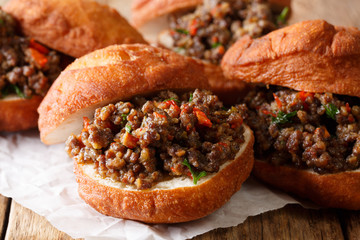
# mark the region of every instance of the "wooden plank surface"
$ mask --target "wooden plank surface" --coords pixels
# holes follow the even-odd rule
[[[6,240],[28,240],[49,239],[70,240],[73,239],[63,232],[59,231],[50,224],[45,218],[22,206],[14,201],[12,201],[11,204],[9,219],[9,223],[5,237]]]
[[[238,226],[225,229],[217,229],[194,238],[198,240],[227,239],[249,239],[253,240],[262,239],[304,239],[308,240],[315,239],[360,239],[360,211],[347,211],[326,209],[320,210],[314,210],[304,209],[297,205],[291,205],[278,210],[265,213],[254,217],[250,217],[242,224]],[[38,239],[59,239],[70,240],[71,238],[66,234],[57,230],[44,218],[25,208],[13,201],[0,195],[0,234],[1,239]],[[360,0],[292,0],[292,13],[289,23],[310,19],[324,19],[333,24],[360,27]]]
[[[339,218],[342,224],[343,228],[345,239],[353,240],[360,239],[360,211],[351,211],[339,210]]]
[[[348,239],[357,239],[360,232],[360,212],[356,211],[340,211],[342,217],[338,217],[339,213],[334,210],[328,209],[317,210],[305,209],[298,205],[289,205],[284,208],[248,218],[244,223],[237,226],[224,229],[217,229],[201,235],[194,238],[194,240],[207,240],[226,239],[230,240],[241,239],[245,240],[290,239],[308,240],[315,239],[343,240],[344,236],[341,228],[340,219],[344,220],[343,225],[347,232]],[[7,240],[18,239],[22,240],[29,239],[54,239],[71,240],[72,238],[55,228],[44,218],[25,208],[13,201],[12,200],[8,227],[5,239]]]
[[[268,212],[260,215],[248,218],[244,223],[237,226],[225,229],[217,229],[194,238],[196,240],[229,239],[263,240],[272,239],[294,239],[303,240],[316,239],[341,240],[345,238],[342,231],[340,222],[335,210],[315,210],[305,209],[298,205],[290,205],[278,210]]]

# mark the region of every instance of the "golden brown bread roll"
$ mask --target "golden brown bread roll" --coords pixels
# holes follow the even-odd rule
[[[47,144],[51,144],[64,141],[71,133],[80,134],[76,136],[72,135],[66,143],[68,153],[74,159],[76,179],[79,185],[79,195],[91,206],[102,214],[151,223],[171,223],[188,221],[204,217],[219,208],[230,199],[249,175],[253,165],[253,132],[239,119],[234,119],[234,109],[227,111],[231,118],[231,129],[238,129],[243,134],[239,142],[233,142],[234,157],[222,163],[217,171],[209,172],[194,183],[188,175],[173,175],[160,171],[165,177],[152,184],[141,178],[141,174],[146,174],[151,165],[149,156],[153,150],[158,166],[166,165],[161,157],[166,152],[160,152],[161,146],[150,145],[143,147],[146,143],[128,142],[137,141],[141,138],[154,141],[166,140],[171,142],[175,137],[167,132],[162,139],[160,130],[152,139],[150,132],[141,132],[149,128],[169,122],[180,125],[179,119],[173,119],[168,116],[174,114],[179,117],[189,109],[187,104],[195,104],[195,101],[218,101],[217,97],[198,98],[195,93],[189,97],[199,100],[186,99],[181,107],[177,106],[178,99],[172,98],[151,103],[150,100],[140,107],[145,116],[135,113],[134,109],[129,110],[129,103],[119,102],[128,100],[133,97],[153,94],[161,90],[171,90],[176,92],[198,88],[209,88],[201,63],[167,50],[140,44],[134,45],[116,45],[95,51],[78,59],[65,69],[53,85],[39,108],[39,127],[42,141]],[[137,166],[126,169],[120,162],[128,161],[120,151],[121,148],[129,154],[133,151],[131,163]],[[108,163],[91,162],[87,153],[90,148],[92,152]],[[165,103],[172,104],[167,112],[156,113],[151,110]],[[174,161],[179,158],[186,161],[187,151],[193,151],[194,147],[177,152]],[[82,137],[100,128],[104,128],[89,138],[93,145],[88,145]],[[127,127],[131,116],[132,121],[142,118],[142,123],[137,127]],[[112,144],[106,143],[106,134],[113,130],[115,135]],[[169,168],[174,172],[187,170],[183,163]],[[212,126],[198,121],[195,125],[202,131]],[[222,142],[213,147],[220,147],[217,153],[222,154],[224,145],[228,149],[229,145]],[[134,175],[142,165],[146,166],[139,175]],[[94,123],[88,120],[96,109]],[[115,145],[120,147],[113,154],[109,153]],[[185,144],[174,140],[175,148]],[[126,124],[122,121],[127,121],[125,129],[112,130]],[[123,171],[127,171],[134,177],[123,176]],[[110,158],[115,155],[119,158],[114,163]],[[193,130],[188,126],[186,130],[190,135]],[[207,119],[205,115],[206,107],[201,117]],[[113,162],[117,168],[111,170]],[[130,115],[118,111],[128,111]],[[217,132],[218,128],[214,126],[213,131]],[[222,105],[216,105],[220,111]],[[93,128],[97,122],[101,125]],[[220,130],[226,128],[221,124]],[[104,172],[97,167],[101,165]],[[184,130],[179,136],[186,134]],[[116,113],[121,119],[115,118]],[[84,128],[81,126],[84,119]]]
[[[91,116],[97,107],[122,99],[128,99],[137,94],[144,94],[165,89],[191,89],[195,88],[208,89],[209,87],[206,79],[203,75],[203,69],[201,64],[170,51],[164,50],[141,44],[137,45],[114,45],[100,51],[95,51],[76,60],[63,71],[51,88],[38,109],[40,115],[39,124],[41,139],[44,143],[49,144],[64,142],[71,133],[77,133],[81,131],[82,126],[82,122],[74,122],[74,119]]]
[[[146,43],[141,34],[136,31],[116,10],[92,0],[67,0],[63,1],[51,0],[12,0],[5,5],[4,10],[12,15],[18,20],[25,35],[29,36],[50,47],[73,57],[79,57],[90,52],[113,44],[132,43]]]
[[[222,67],[226,76],[235,81],[264,84],[268,87],[259,87],[246,98],[250,116],[247,122],[254,131],[256,140],[255,147],[255,161],[253,173],[256,177],[271,185],[304,198],[310,199],[321,206],[350,209],[360,209],[360,181],[359,166],[360,134],[359,130],[360,122],[359,108],[360,86],[360,31],[355,28],[334,26],[322,20],[313,20],[298,23],[273,32],[261,38],[255,40],[245,37],[241,39],[231,47],[222,60]]]
[[[210,174],[203,178],[195,186],[192,180],[188,179],[176,178],[158,183],[156,186],[148,190],[135,190],[127,187],[123,184],[99,177],[92,166],[75,163],[75,172],[77,181],[79,185],[78,191],[80,196],[91,206],[101,213],[106,215],[128,219],[137,220],[149,223],[174,223],[190,221],[206,216],[213,212],[229,201],[232,195],[239,190],[242,184],[249,177],[253,164],[253,136],[251,130],[247,127],[245,133],[245,141],[234,160],[230,160],[224,164],[218,172]]]
[[[310,199],[321,206],[336,208],[342,208],[354,210],[360,209],[360,171],[346,171],[341,173],[320,175],[312,171],[300,170],[285,166],[275,166],[263,161],[255,160],[253,173],[256,177],[264,182],[290,193],[293,193],[303,198]]]
[[[16,131],[29,129],[33,128],[37,126],[38,118],[37,108],[42,100],[43,98],[39,96],[34,96],[30,99],[25,99],[13,96],[4,98],[0,102],[0,131]]]
[[[279,85],[295,89],[299,91],[316,92],[329,92],[360,97],[360,78],[358,77],[360,73],[360,31],[352,27],[336,27],[322,20],[315,20],[311,21],[305,21],[273,32],[259,39],[254,40],[246,36],[240,40],[229,49],[222,60],[222,66],[225,76],[229,78],[254,83],[261,83]]]

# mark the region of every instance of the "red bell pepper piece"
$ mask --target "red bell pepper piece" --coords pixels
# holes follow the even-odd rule
[[[42,68],[45,66],[48,61],[48,60],[45,55],[44,55],[40,52],[37,50],[33,48],[29,48],[29,49],[31,56],[39,67]]]
[[[277,104],[279,109],[282,107],[282,103],[278,96],[274,93],[273,94],[274,98]]]
[[[124,134],[122,141],[122,144],[131,149],[135,148],[139,139],[136,137],[132,135],[128,132],[125,132],[125,136]]]
[[[204,126],[212,128],[212,124],[210,120],[206,115],[206,114],[199,109],[195,107],[194,106],[193,111],[196,116],[198,120],[198,122],[199,124]]]
[[[47,55],[49,53],[49,49],[48,49],[44,46],[37,42],[33,39],[30,39],[29,46],[34,49],[35,49],[41,53]]]

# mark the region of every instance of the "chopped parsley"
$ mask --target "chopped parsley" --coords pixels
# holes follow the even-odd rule
[[[127,124],[126,123],[125,130],[129,133],[131,133],[132,128],[131,125]]]
[[[12,85],[14,89],[16,94],[20,97],[22,98],[26,98],[26,96],[24,94],[17,85]]]
[[[121,113],[122,120],[125,121],[127,120],[127,116],[130,114],[127,114],[123,113],[122,115]]]
[[[194,185],[196,185],[198,181],[201,177],[204,177],[208,174],[204,171],[202,171],[198,173],[198,172],[192,170],[191,166],[187,159],[185,157],[185,159],[182,164],[189,168],[190,171],[192,175]]]
[[[217,42],[215,44],[214,42],[211,46],[212,48],[216,48],[222,45],[221,43]]]
[[[327,105],[322,105],[325,107],[326,113],[327,116],[332,119],[335,120],[336,113],[337,114],[341,113],[340,112],[339,109],[333,104],[331,103]]]
[[[287,7],[285,7],[277,18],[277,24],[286,24],[286,19],[288,15],[289,11],[289,8]]]
[[[188,35],[189,33],[190,32],[185,29],[181,29],[179,28],[174,30],[179,33]]]
[[[19,97],[23,98],[27,98],[23,92],[22,92],[18,86],[13,84],[10,84],[8,85],[1,90],[1,98],[4,98],[10,94],[11,92],[15,92]]]
[[[193,93],[190,93],[189,101],[190,103],[193,99]]]
[[[297,111],[291,112],[287,114],[283,113],[285,112],[280,111],[276,114],[278,115],[275,117],[272,116],[272,122],[276,124],[283,124],[289,122],[291,122],[291,119],[295,116],[297,115]]]

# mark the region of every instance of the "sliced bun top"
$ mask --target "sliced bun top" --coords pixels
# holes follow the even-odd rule
[[[4,10],[10,14],[18,20],[24,34],[50,47],[73,57],[79,57],[94,50],[102,48],[113,44],[132,43],[146,43],[142,36],[115,10],[107,6],[98,3],[92,0],[11,0],[4,6]]]
[[[255,40],[245,36],[233,45],[226,53],[221,63],[225,76],[230,79],[258,83],[278,85],[295,89],[299,91],[316,92],[329,92],[338,94],[355,96],[360,97],[360,31],[353,27],[336,27],[322,20],[303,21],[302,22],[280,29],[260,38]]]
[[[63,71],[54,83],[38,109],[39,115],[39,127],[41,140],[48,145],[65,141],[71,133],[80,133],[82,126],[82,118],[85,116],[90,118],[97,107],[121,100],[126,100],[136,95],[142,95],[157,91],[168,89],[176,90],[201,88],[209,90],[208,81],[204,74],[204,68],[200,63],[192,59],[167,50],[141,44],[132,45],[116,45],[95,51],[76,60]]]
[[[193,8],[200,4],[202,4],[203,0],[134,0],[132,6],[132,21],[134,25],[138,27],[142,25],[148,21],[157,17],[168,14],[174,12],[190,8]]]

